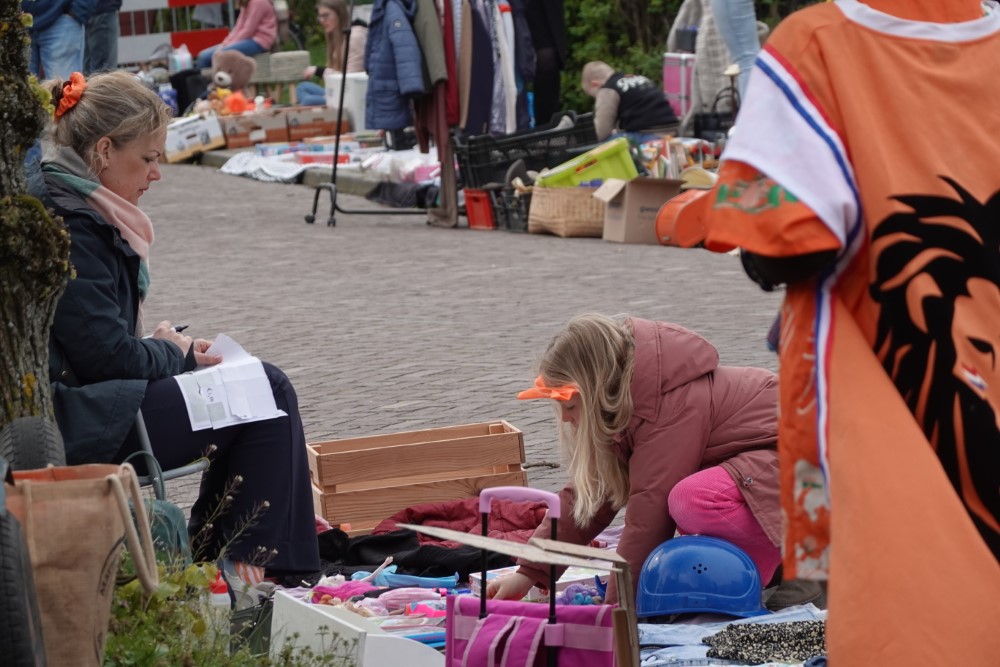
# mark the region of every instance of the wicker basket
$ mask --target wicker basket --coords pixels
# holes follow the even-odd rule
[[[592,196],[596,189],[592,187],[562,187],[550,188],[534,187],[528,219],[528,233],[550,233],[562,237],[602,237],[606,204]]]

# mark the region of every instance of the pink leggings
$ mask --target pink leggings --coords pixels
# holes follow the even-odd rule
[[[762,586],[767,586],[781,561],[780,548],[773,545],[748,506],[736,483],[725,469],[716,465],[686,477],[673,487],[668,498],[669,512],[682,534],[699,534],[725,539],[745,551],[756,564],[762,579]]]

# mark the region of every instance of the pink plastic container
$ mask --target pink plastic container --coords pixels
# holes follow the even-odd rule
[[[688,53],[676,53],[666,52],[663,56],[663,92],[679,118],[683,118],[691,108],[691,92],[694,61],[694,54]]]

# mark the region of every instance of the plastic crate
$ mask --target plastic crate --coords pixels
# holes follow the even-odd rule
[[[590,151],[559,165],[551,171],[538,177],[535,184],[542,187],[568,187],[584,184],[597,185],[609,178],[616,178],[624,180],[631,180],[639,174],[631,156],[629,142],[623,136],[604,143]]]
[[[492,230],[496,229],[496,222],[493,208],[493,196],[489,191],[478,189],[464,188],[465,197],[466,215],[470,229]]]
[[[506,173],[511,164],[519,159],[523,159],[528,170],[539,170],[557,165],[579,153],[574,148],[597,142],[592,113],[578,115],[571,111],[558,113],[548,125],[508,135],[495,136],[483,135],[462,137],[456,135],[453,139],[454,150],[459,161],[461,177],[466,188],[481,188],[490,183],[504,184]],[[570,127],[556,127],[564,117],[568,117],[574,122]]]
[[[505,219],[505,228],[510,231],[526,232],[528,227],[528,219],[530,206],[531,196],[530,192],[517,195],[515,190],[508,189],[501,192],[500,198]]]

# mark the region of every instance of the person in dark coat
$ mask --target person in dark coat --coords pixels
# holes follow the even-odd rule
[[[366,98],[366,127],[370,129],[398,130],[413,125],[411,98],[423,95],[426,91],[423,74],[423,58],[412,25],[416,9],[416,0],[376,0],[372,7],[369,23],[369,31],[365,54],[365,68],[369,76],[369,80]]]
[[[534,100],[533,105],[535,124],[539,126],[547,124],[561,109],[561,72],[565,65],[567,56],[567,39],[563,0],[527,0],[527,10],[526,14],[532,42],[535,52],[535,67],[533,84]]]
[[[609,65],[600,61],[587,62],[582,71],[581,82],[584,93],[595,98],[594,115],[595,134],[600,141],[608,138],[616,129],[628,133],[640,143],[644,140],[643,131],[671,126],[679,122],[673,109],[658,86],[645,76],[617,72]]]
[[[150,337],[143,337],[142,304],[152,284],[149,261],[154,229],[138,205],[141,196],[160,176],[158,162],[163,154],[170,112],[159,97],[129,73],[117,71],[86,78],[74,72],[69,81],[48,80],[55,115],[41,164],[29,170],[29,190],[65,221],[71,240],[71,260],[76,273],[58,302],[49,337],[49,371],[56,417],[64,439],[68,464],[118,462],[141,447],[133,426],[140,408],[157,461],[166,469],[180,467],[208,453],[211,462],[192,512],[189,529],[208,557],[218,554],[239,603],[254,601],[246,592],[264,576],[264,566],[277,571],[315,572],[319,565],[306,447],[296,394],[287,377],[274,366],[264,364],[277,406],[286,416],[221,428],[193,431],[182,393],[173,375],[222,362],[221,356],[207,353],[211,341],[191,338],[174,330],[169,321],[158,322]],[[207,524],[227,493],[232,500]],[[258,513],[254,523],[247,525],[247,518]]]

